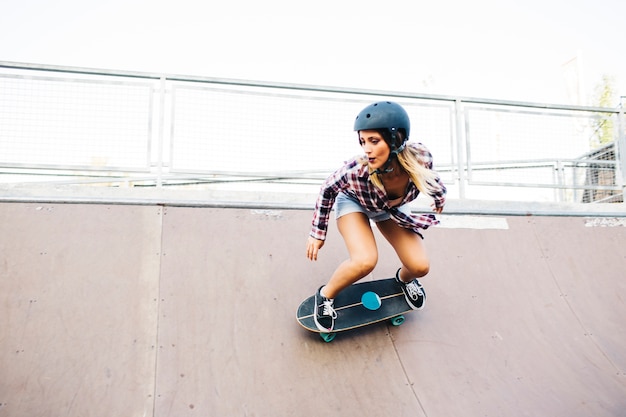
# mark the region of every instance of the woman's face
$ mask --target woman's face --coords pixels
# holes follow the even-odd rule
[[[388,160],[390,155],[390,149],[389,147],[381,135],[376,130],[363,130],[359,132],[359,141],[363,150],[368,158],[369,167],[374,170],[383,168],[385,164]]]

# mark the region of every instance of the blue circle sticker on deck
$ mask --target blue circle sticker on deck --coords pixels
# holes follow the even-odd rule
[[[370,310],[377,310],[381,305],[381,300],[379,296],[374,292],[370,291],[363,293],[361,300],[364,307]]]

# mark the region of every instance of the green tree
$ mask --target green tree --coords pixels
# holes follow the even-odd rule
[[[592,145],[600,146],[613,141],[614,133],[614,121],[611,113],[600,113],[593,123],[594,127],[594,134],[592,138]],[[613,109],[616,95],[614,86],[615,82],[614,78],[610,75],[604,74],[601,82],[596,86],[595,91],[594,104],[598,107],[609,107]]]

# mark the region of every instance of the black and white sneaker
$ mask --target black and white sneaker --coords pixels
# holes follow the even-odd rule
[[[318,329],[323,332],[332,332],[337,315],[333,305],[334,301],[333,299],[329,299],[321,295],[320,290],[324,287],[320,287],[315,295],[315,303],[313,315],[315,323]]]
[[[400,268],[396,274],[396,280],[400,285],[404,293],[407,302],[411,308],[415,310],[419,310],[423,308],[426,299],[426,295],[425,291],[422,286],[417,279],[415,279],[408,283],[406,283],[400,280],[399,276]]]

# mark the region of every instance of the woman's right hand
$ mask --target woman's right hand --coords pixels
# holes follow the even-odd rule
[[[316,261],[319,250],[321,249],[324,244],[324,240],[322,240],[316,239],[310,236],[309,235],[307,242],[307,251],[306,255],[308,259],[312,261]]]

